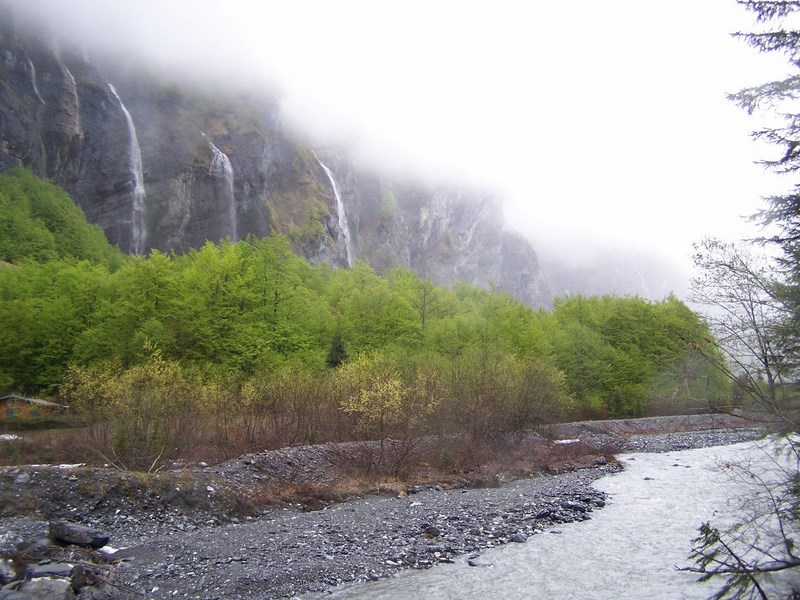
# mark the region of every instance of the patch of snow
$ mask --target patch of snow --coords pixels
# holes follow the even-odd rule
[[[11,434],[3,434],[1,435],[0,436],[0,442],[2,442],[18,440],[22,439],[22,437],[17,435]]]

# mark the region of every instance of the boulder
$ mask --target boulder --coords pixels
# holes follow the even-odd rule
[[[96,548],[100,548],[106,545],[109,541],[110,537],[101,531],[85,526],[64,521],[54,521],[49,523],[49,537],[55,541],[66,544],[72,544]]]
[[[55,562],[50,562],[52,563],[33,565],[29,568],[30,578],[54,577],[67,578],[71,577],[75,565],[69,563]]]
[[[31,599],[42,600],[67,600],[74,599],[75,595],[72,589],[71,583],[69,579],[52,578],[38,578],[27,582],[11,596],[5,598]]]

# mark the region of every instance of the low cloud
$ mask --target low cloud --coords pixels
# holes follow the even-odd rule
[[[740,236],[748,231],[741,217],[759,209],[759,197],[778,188],[754,163],[765,150],[752,145],[747,132],[757,126],[724,99],[727,92],[780,75],[786,69],[730,38],[730,32],[751,27],[747,13],[728,0],[598,4],[590,0],[545,6],[430,3],[414,0],[394,5],[372,2],[149,0],[110,2],[105,0],[27,0],[13,5],[96,52],[116,52],[201,81],[222,85],[278,84],[287,120],[327,143],[345,138],[361,158],[394,168],[490,187],[505,200],[509,224],[552,253],[586,252],[595,243],[645,249],[680,264],[687,264],[691,242],[707,235]]]

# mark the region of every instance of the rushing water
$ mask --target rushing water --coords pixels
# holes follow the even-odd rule
[[[109,88],[118,102],[125,116],[130,140],[129,153],[129,167],[133,181],[131,230],[132,238],[131,251],[135,254],[139,255],[143,253],[146,234],[144,216],[145,204],[145,190],[143,178],[143,170],[141,152],[133,120],[129,112],[120,98],[114,86],[109,83]]]
[[[771,455],[754,442],[731,446],[657,454],[632,454],[621,457],[626,466],[623,472],[600,479],[595,485],[610,494],[610,502],[588,521],[562,526],[531,538],[525,544],[512,544],[482,553],[474,562],[484,566],[470,567],[464,558],[451,565],[439,565],[427,571],[405,572],[394,578],[335,590],[329,598],[521,599],[539,598],[570,599],[706,599],[717,589],[720,582],[696,583],[697,575],[676,570],[675,566],[690,566],[687,557],[700,524],[709,520],[720,526],[737,514],[744,484],[733,479],[726,465],[741,460],[769,465]]]
[[[345,209],[340,193],[339,189],[332,172],[315,154],[318,162],[325,172],[331,184],[335,197],[337,209],[339,227],[342,233],[345,243],[346,257],[348,266],[353,267],[353,257],[352,246],[349,227]]]
[[[227,208],[229,224],[229,230],[231,241],[237,241],[237,220],[234,190],[234,176],[232,166],[229,157],[223,152],[204,134],[203,135],[207,140],[212,151],[212,159],[209,170],[209,173],[213,176],[221,179],[223,185],[222,192],[225,197],[225,201]]]

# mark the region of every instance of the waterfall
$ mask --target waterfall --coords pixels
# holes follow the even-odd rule
[[[62,62],[61,66],[65,79],[65,85],[72,98],[75,116],[73,125],[74,135],[78,136],[82,135],[82,129],[80,113],[80,104],[77,89],[76,81],[73,75],[67,67]],[[127,115],[127,111],[123,105],[123,109]]]
[[[331,184],[336,201],[339,227],[342,232],[345,241],[346,257],[349,268],[353,266],[353,257],[350,233],[344,206],[338,187],[332,172],[314,153],[315,158],[325,172]]]
[[[226,201],[230,226],[230,237],[233,242],[237,241],[237,217],[234,190],[234,178],[232,166],[229,157],[223,152],[203,133],[202,135],[206,138],[212,151],[212,159],[209,170],[209,174],[217,178],[221,177],[224,183],[224,193],[226,197]]]
[[[633,265],[636,272],[640,280],[642,288],[643,293],[645,298],[652,298],[645,278],[640,270],[637,262],[635,258],[632,258]]]
[[[42,97],[39,91],[37,84],[37,79],[36,70],[34,65],[32,61],[28,57],[28,64],[31,75],[32,86],[35,95],[38,100],[42,105],[46,105],[45,101]]]
[[[126,119],[130,139],[129,158],[129,166],[134,185],[132,196],[132,215],[131,222],[132,244],[132,252],[138,255],[143,253],[146,233],[144,218],[145,206],[145,192],[141,153],[132,117],[117,93],[113,85],[108,83],[110,90],[119,103]]]

